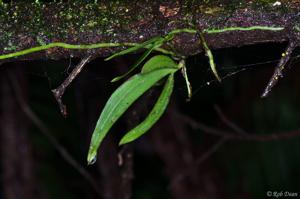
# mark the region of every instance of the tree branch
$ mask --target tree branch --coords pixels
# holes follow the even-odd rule
[[[88,56],[83,58],[77,66],[73,69],[71,73],[64,81],[60,86],[55,89],[52,90],[52,92],[59,106],[61,114],[65,117],[67,117],[67,109],[65,105],[63,104],[62,99],[63,94],[64,96],[65,91],[67,88],[71,83],[79,74],[82,71],[83,67],[91,61],[92,57],[91,55]]]
[[[87,180],[87,181],[91,186],[94,189],[95,193],[99,196],[101,195],[101,191],[99,189],[98,183],[85,169],[85,168],[80,165],[72,156],[57,140],[51,133],[49,129],[47,127],[38,117],[31,109],[28,105],[24,100],[20,94],[21,93],[20,88],[18,84],[15,80],[14,76],[10,75],[9,78],[10,78],[10,82],[12,85],[13,91],[14,89],[16,99],[19,104],[20,107],[24,113],[28,118],[41,132],[50,142],[53,146],[67,163],[75,169],[83,178]]]
[[[295,48],[295,41],[290,41],[284,53],[282,53],[282,56],[278,64],[275,69],[273,74],[270,80],[261,96],[262,97],[267,97],[270,93],[273,87],[278,83],[279,79],[279,78],[283,78],[283,70],[284,70],[286,65],[290,60],[292,56],[293,51]]]
[[[162,36],[174,30],[185,28],[193,31],[176,34],[175,38],[163,47],[182,55],[193,55],[203,50],[199,45],[195,31],[202,31],[205,35],[206,41],[210,49],[214,49],[268,42],[286,42],[293,33],[299,39],[300,0],[282,0],[280,4],[269,3],[269,1],[256,0],[252,1],[239,1],[229,0],[225,2],[217,0],[213,0],[208,3],[198,0],[194,1],[186,0],[181,2],[168,0],[163,2],[142,0],[133,2],[129,1],[102,1],[96,4],[82,1],[72,1],[56,3],[29,3],[25,2],[9,3],[0,6],[0,63],[14,60],[59,59],[73,56],[82,58],[89,55],[104,57],[122,49],[120,46],[126,46],[145,41],[157,36]]]
[[[229,131],[218,129],[214,127],[211,127],[194,120],[194,119],[189,117],[189,116],[181,114],[179,117],[180,117],[182,121],[191,126],[192,128],[201,130],[204,133],[225,138],[229,140],[236,140],[255,141],[262,142],[269,141],[273,141],[287,139],[291,139],[296,137],[300,137],[300,129],[288,132],[276,133],[263,135],[259,135],[254,133],[246,132],[248,133],[242,133],[233,131]],[[232,121],[229,122],[233,123]],[[245,130],[242,131],[245,132]]]

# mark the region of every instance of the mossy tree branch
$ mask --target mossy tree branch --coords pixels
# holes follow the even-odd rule
[[[23,2],[0,5],[0,56],[38,46],[48,45],[55,42],[62,42],[77,45],[108,43],[116,43],[120,44],[127,43],[139,43],[157,36],[163,36],[173,30],[185,28],[204,32],[207,44],[212,49],[240,46],[265,42],[281,42],[293,39],[299,40],[300,36],[299,28],[300,22],[300,0],[284,0],[280,1],[268,0],[241,1],[233,0],[223,1],[219,0],[201,1],[163,1],[163,2],[143,0],[139,1],[106,1],[86,3],[78,1],[69,1],[69,3],[29,3]],[[67,49],[59,47],[54,47],[44,50],[24,55],[0,60],[0,63],[15,60],[30,60],[47,58],[52,59],[66,58],[70,56],[83,57],[90,55],[94,57],[104,57],[122,49],[122,47],[88,48],[77,49],[75,48]],[[179,33],[164,48],[168,48],[181,55],[192,55],[203,51],[198,41],[196,34],[190,33]]]

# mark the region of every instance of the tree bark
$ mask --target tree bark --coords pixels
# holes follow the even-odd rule
[[[140,1],[102,1],[96,4],[73,1],[57,3],[30,3],[22,2],[5,4],[0,7],[0,55],[6,54],[55,42],[63,42],[71,44],[91,44],[108,42],[112,43],[135,42],[139,43],[150,39],[156,36],[163,36],[175,29],[188,28],[204,31],[208,45],[213,49],[223,48],[253,44],[264,42],[283,42],[291,39],[298,40],[300,36],[299,26],[300,16],[300,0],[267,1],[259,0],[246,1],[226,0],[213,0],[205,2],[201,0],[170,1],[156,1],[142,0]],[[72,56],[83,57],[89,54],[105,57],[124,48],[116,47],[83,50],[54,47],[43,51],[2,60],[0,63],[14,60],[50,59],[59,59]],[[178,54],[185,55],[192,55],[202,51],[197,34],[183,33],[175,36],[165,48],[171,49]],[[279,27],[283,30],[276,31],[259,29],[247,31],[233,30],[224,32],[224,28],[235,27],[253,27],[251,26]],[[207,30],[223,30],[218,33]]]

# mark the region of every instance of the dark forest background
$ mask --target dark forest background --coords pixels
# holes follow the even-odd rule
[[[1,177],[0,198],[7,199],[25,199],[29,198],[54,199],[90,199],[101,198],[110,199],[133,198],[137,199],[170,198],[178,199],[189,198],[215,199],[220,198],[266,198],[269,190],[274,197],[281,192],[300,195],[300,107],[299,50],[295,52],[284,77],[274,89],[269,97],[262,99],[260,96],[284,50],[286,43],[276,43],[217,50],[213,51],[219,71],[223,78],[221,83],[216,82],[210,71],[207,58],[202,54],[187,58],[188,74],[193,87],[193,96],[190,102],[186,101],[187,94],[184,80],[179,72],[176,76],[176,86],[168,109],[159,122],[144,136],[135,142],[122,147],[118,147],[119,140],[124,133],[143,119],[149,111],[157,97],[160,89],[154,88],[135,103],[110,132],[101,147],[97,162],[91,166],[87,166],[86,159],[91,134],[105,102],[121,82],[110,83],[111,79],[125,72],[141,54],[129,55],[106,62],[101,57],[88,64],[67,90],[63,98],[68,110],[68,118],[63,118],[51,91],[64,80],[80,60],[73,58],[58,61],[48,60],[24,61],[4,64],[0,66],[0,114]]]
[[[11,126],[10,134],[6,136],[2,128],[1,136],[2,194],[10,187],[15,187],[14,191],[28,187],[28,194],[34,193],[32,198],[123,198],[132,191],[132,198],[265,198],[267,191],[284,191],[295,192],[299,191],[300,146],[298,137],[268,141],[252,141],[240,139],[226,139],[226,132],[256,135],[265,135],[277,133],[290,133],[299,129],[299,85],[297,52],[289,65],[292,69],[288,71],[285,77],[267,99],[261,99],[260,95],[284,47],[284,44],[270,44],[220,50],[214,51],[216,61],[223,78],[222,83],[217,83],[211,73],[205,55],[197,55],[188,59],[188,72],[194,91],[191,102],[186,102],[186,90],[183,78],[178,73],[176,88],[167,112],[155,127],[138,141],[121,148],[117,144],[122,134],[143,118],[152,105],[157,96],[157,87],[153,89],[134,105],[110,133],[101,148],[98,160],[94,166],[86,166],[86,155],[91,134],[101,110],[109,96],[120,83],[109,83],[112,78],[128,69],[139,55],[130,55],[108,62],[98,58],[87,66],[67,91],[64,100],[68,108],[68,116],[65,120],[61,115],[51,90],[60,84],[79,60],[72,58],[60,61],[42,60],[27,62],[8,63],[1,66],[1,126]],[[65,157],[61,157],[61,147],[65,150],[90,174],[97,184],[98,194],[92,186]],[[17,99],[21,97],[41,121],[52,137],[46,137],[28,115],[24,114]],[[198,128],[198,124],[204,124],[224,131],[224,136],[210,134]],[[235,132],[235,127],[230,128],[230,123],[241,128]],[[53,138],[59,143],[58,149],[53,144]],[[24,195],[18,198],[31,198]],[[125,162],[118,164],[120,158]]]

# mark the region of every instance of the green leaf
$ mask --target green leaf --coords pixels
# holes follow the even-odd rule
[[[169,102],[171,94],[172,94],[174,83],[174,76],[175,75],[171,74],[165,84],[162,92],[153,108],[145,120],[133,129],[126,134],[125,135],[121,140],[119,144],[122,145],[131,142],[135,140],[147,132],[159,119],[165,111],[166,108]]]
[[[117,89],[111,96],[107,102],[104,108],[96,125],[96,127],[93,133],[87,159],[89,165],[95,162],[96,158],[97,151],[102,141],[112,126],[121,116],[137,98],[138,98],[150,88],[157,82],[169,74],[176,72],[177,69],[171,68],[166,68],[162,69],[158,69],[148,73],[138,74],[134,76],[128,80]]]
[[[163,44],[161,43],[157,43],[156,45],[156,43],[152,45],[153,46],[149,48],[138,60],[131,68],[129,71],[122,75],[114,78],[111,82],[115,82],[120,80],[121,79],[125,77],[129,74],[144,61],[151,53],[154,49],[161,46]]]
[[[178,64],[171,59],[170,57],[163,55],[157,55],[153,57],[150,60],[145,63],[143,67],[141,72],[144,73],[146,73],[154,70],[157,69],[165,67],[178,68]]]
[[[105,59],[105,61],[107,61],[119,56],[120,56],[130,53],[134,52],[140,49],[147,48],[147,46],[152,44],[158,41],[162,42],[163,44],[164,40],[162,37],[155,37],[151,39],[147,41],[146,41],[143,43],[135,46],[116,53]]]
[[[185,63],[185,60],[181,60],[179,64],[180,65],[182,66],[182,74],[185,80],[188,93],[188,96],[187,101],[190,101],[192,96],[192,87],[190,82],[188,76]]]
[[[209,59],[209,61],[210,67],[214,75],[219,82],[221,82],[221,79],[217,71],[215,62],[214,61],[214,57],[210,49],[207,44],[205,39],[203,33],[200,32],[199,35],[200,35],[200,39],[201,41],[206,55]]]

